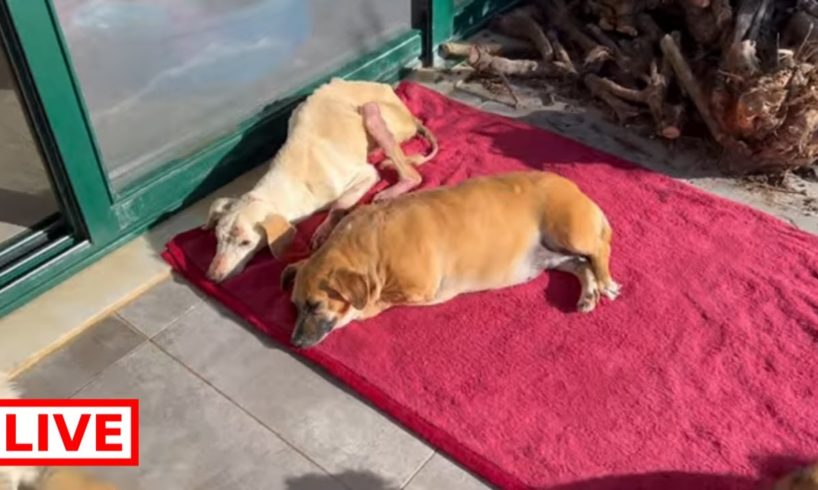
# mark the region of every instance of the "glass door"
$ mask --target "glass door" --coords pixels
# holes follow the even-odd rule
[[[0,287],[9,282],[18,274],[22,264],[66,236],[68,231],[57,194],[53,188],[51,172],[43,157],[39,139],[31,123],[17,76],[4,45],[0,43]]]
[[[404,0],[173,0],[52,0],[89,116],[99,156],[115,198],[134,191],[151,176],[163,176],[166,166],[204,147],[209,142],[232,131],[241,122],[256,115],[270,103],[319,77],[411,30],[411,1]]]

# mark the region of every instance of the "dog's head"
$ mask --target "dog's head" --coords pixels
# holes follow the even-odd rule
[[[355,271],[351,267],[320,253],[316,256],[287,266],[281,274],[281,284],[283,289],[292,291],[291,298],[298,311],[297,321],[291,337],[292,342],[296,347],[307,348],[312,347],[320,342],[335,329],[341,328],[361,316],[361,312],[377,297],[380,288],[374,275]]]
[[[214,201],[210,209],[205,229],[214,229],[217,240],[217,250],[207,272],[208,278],[216,282],[220,282],[237,273],[241,272],[248,261],[264,246],[268,246],[274,256],[280,257],[295,237],[295,229],[287,220],[274,212],[266,202],[250,197],[236,198],[220,198]]]

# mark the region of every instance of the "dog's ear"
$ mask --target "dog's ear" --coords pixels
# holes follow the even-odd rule
[[[202,228],[206,230],[212,229],[218,221],[230,208],[234,204],[235,200],[234,198],[218,198],[211,204],[206,223]]]
[[[295,279],[297,273],[300,269],[306,259],[304,259],[297,262],[292,263],[286,266],[282,271],[280,278],[280,286],[283,291],[290,291],[293,287]]]
[[[366,275],[346,269],[341,269],[334,272],[326,283],[326,288],[350,304],[356,309],[361,310],[365,308],[373,298],[375,294],[375,287]]]
[[[269,216],[260,224],[264,231],[269,249],[274,257],[280,259],[284,253],[289,247],[293,240],[296,234],[296,229],[285,219],[279,215],[274,214]]]

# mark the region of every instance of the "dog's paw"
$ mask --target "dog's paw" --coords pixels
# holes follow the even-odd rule
[[[599,291],[595,289],[585,292],[584,291],[577,304],[577,310],[582,313],[589,313],[594,310],[598,303],[599,299]]]
[[[610,300],[614,300],[618,297],[621,292],[621,286],[617,283],[615,281],[611,280],[609,284],[605,287],[601,291],[604,296]]]

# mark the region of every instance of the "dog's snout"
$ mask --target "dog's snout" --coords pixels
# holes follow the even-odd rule
[[[302,336],[294,336],[292,339],[292,344],[296,347],[302,348],[306,346],[306,342]]]
[[[317,343],[317,341],[304,334],[301,330],[296,330],[293,334],[291,339],[291,343],[296,347],[301,348],[307,348]]]
[[[208,279],[214,282],[220,282],[224,280],[225,274],[218,269],[212,267],[207,270],[206,275]]]
[[[295,347],[302,348],[308,348],[316,345],[322,341],[332,330],[335,322],[321,317],[307,314],[300,314],[291,338],[291,342]]]
[[[225,262],[224,258],[220,256],[216,256],[213,260],[208,269],[206,275],[208,279],[214,282],[220,282],[227,278],[227,269],[225,266]]]

